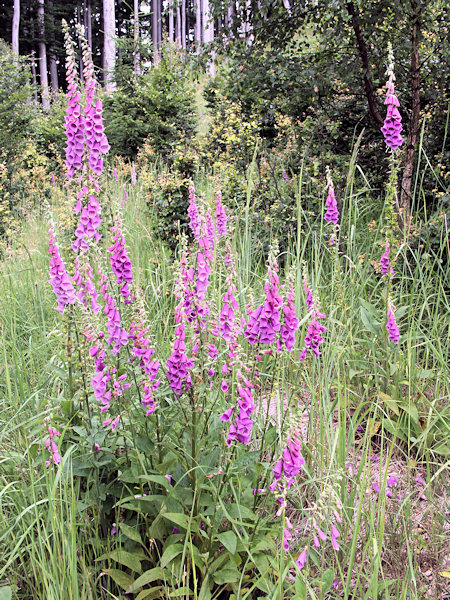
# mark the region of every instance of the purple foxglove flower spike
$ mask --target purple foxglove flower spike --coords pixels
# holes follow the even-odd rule
[[[388,332],[388,337],[394,344],[398,344],[400,335],[398,326],[396,322],[394,313],[395,307],[390,302],[387,314],[387,319],[386,328]]]
[[[389,275],[390,279],[394,276],[394,272],[393,268],[390,264],[389,256],[390,250],[390,246],[388,242],[386,242],[385,251],[381,257],[380,262],[381,269],[381,273],[384,275]]]
[[[387,112],[383,127],[381,129],[388,147],[395,151],[403,144],[403,138],[401,134],[402,130],[402,118],[398,109],[399,105],[398,99],[395,93],[395,88],[394,84],[395,80],[394,69],[394,62],[392,48],[389,43],[388,57],[389,63],[387,71],[388,76],[386,96],[384,104],[387,105]]]
[[[133,282],[132,263],[126,251],[125,242],[121,227],[121,218],[116,214],[113,227],[110,229],[113,233],[113,238],[114,243],[108,250],[110,253],[110,263],[118,284],[120,292],[126,303],[129,302],[130,292],[129,285]]]
[[[227,216],[224,207],[222,203],[222,198],[221,193],[219,190],[216,194],[216,205],[215,210],[216,226],[219,237],[223,237],[227,235]]]
[[[328,185],[328,196],[326,200],[325,205],[327,209],[324,216],[324,220],[329,223],[338,224],[339,214],[336,200],[335,195],[333,183],[329,171],[327,175]]]
[[[264,344],[270,344],[274,342],[277,334],[281,330],[280,312],[283,302],[279,292],[278,266],[276,257],[278,253],[278,244],[275,242],[271,248],[269,255],[267,278],[264,288],[266,292],[266,298],[263,304],[251,313],[244,334],[248,342],[253,345],[258,342]]]
[[[169,385],[173,391],[178,396],[180,396],[192,386],[192,380],[189,371],[193,366],[194,362],[192,359],[188,359],[185,353],[185,326],[183,322],[177,326],[175,335],[176,337],[173,348],[173,352],[167,361],[167,376],[169,381]]]
[[[50,277],[49,281],[57,298],[58,309],[63,315],[65,306],[76,303],[76,299],[75,290],[59,252],[58,246],[55,241],[53,223],[49,222],[49,247],[48,251],[51,256],[49,263],[49,273]]]

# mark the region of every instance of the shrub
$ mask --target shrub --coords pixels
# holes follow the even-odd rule
[[[129,158],[135,158],[144,141],[148,140],[156,153],[167,158],[182,138],[190,139],[194,133],[196,124],[194,113],[194,90],[181,54],[167,44],[163,50],[161,58],[158,63],[138,78],[136,82],[131,79],[116,91],[113,96],[105,98],[105,128],[113,152]]]

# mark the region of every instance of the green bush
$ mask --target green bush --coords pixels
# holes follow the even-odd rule
[[[154,151],[165,158],[169,156],[179,141],[184,138],[189,139],[194,134],[196,123],[194,113],[194,90],[181,55],[170,46],[166,46],[158,63],[147,72],[140,76],[136,82],[130,80],[117,90],[114,95],[105,99],[105,113],[106,133],[112,149],[112,153],[134,159],[145,140],[149,139]]]

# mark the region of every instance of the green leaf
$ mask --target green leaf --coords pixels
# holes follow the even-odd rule
[[[194,595],[194,593],[188,587],[184,586],[173,591],[169,594],[169,597],[177,597],[186,595]]]
[[[220,533],[215,536],[231,554],[235,554],[236,550],[237,542],[237,538],[236,534],[232,531],[228,531]]]
[[[367,310],[361,305],[360,310],[361,319],[366,329],[378,336],[380,331],[380,327],[379,322],[377,322],[373,316],[369,314]]]
[[[215,572],[212,576],[214,582],[218,585],[229,583],[235,583],[239,581],[241,574],[235,566],[230,564]]]
[[[175,543],[177,544],[172,544],[167,547],[162,556],[160,565],[162,569],[167,566],[172,560],[182,553],[184,549],[184,545],[180,543]]]
[[[158,586],[150,589],[142,590],[138,595],[135,600],[152,600],[153,598],[157,598],[159,599],[164,597],[163,594],[165,588],[162,586]]]
[[[400,413],[398,406],[396,402],[393,398],[382,392],[379,392],[379,396],[381,400],[385,403],[387,407],[391,410],[399,417]]]
[[[334,570],[330,568],[322,575],[321,580],[321,588],[322,594],[329,590],[332,585],[334,578]]]
[[[143,545],[143,542],[141,537],[138,531],[134,528],[124,523],[119,523],[119,527],[121,532],[128,538],[142,545]]]
[[[212,584],[213,583],[209,581],[209,574],[206,574],[205,579],[204,579],[199,593],[198,600],[211,600],[212,596],[211,590],[210,588]]]
[[[0,589],[0,600],[11,600],[12,596],[12,589],[9,587],[3,587],[1,588]]]
[[[126,591],[133,581],[133,577],[130,575],[120,570],[116,569],[103,569],[103,573],[107,574],[117,585]]]
[[[133,554],[129,552],[125,551],[121,549],[116,549],[99,557],[97,561],[108,559],[114,560],[116,562],[127,567],[136,572],[142,573],[142,569],[140,560]]]
[[[295,580],[295,595],[293,599],[291,600],[306,600],[307,598],[307,594],[306,585],[302,578],[298,575],[297,576]]]
[[[163,513],[163,517],[167,519],[184,529],[189,529],[193,531],[198,531],[198,524],[194,521],[187,515],[183,513]]]
[[[164,580],[164,575],[163,571],[161,567],[156,567],[149,570],[144,573],[137,579],[132,583],[126,591],[128,594],[133,593],[137,591],[142,587],[147,584],[157,580]]]
[[[419,417],[418,410],[415,404],[411,403],[401,403],[400,406],[410,417],[416,424],[419,424]]]

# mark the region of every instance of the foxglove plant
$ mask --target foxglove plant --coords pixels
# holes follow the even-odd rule
[[[394,312],[395,308],[390,299],[389,298],[388,303],[387,317],[386,328],[390,341],[394,343],[394,344],[398,344],[400,336],[399,329],[397,325]]]
[[[58,309],[63,315],[66,305],[72,305],[76,303],[76,295],[74,287],[68,274],[64,263],[61,257],[58,246],[55,240],[54,229],[54,224],[50,220],[48,233],[49,235],[49,249],[48,251],[51,256],[49,263],[49,273],[50,277],[49,281],[57,298]]]
[[[395,89],[394,58],[391,45],[389,43],[388,54],[388,60],[389,62],[387,70],[388,80],[386,84],[386,97],[384,103],[387,107],[387,112],[383,127],[381,129],[385,139],[386,145],[395,152],[403,143],[403,138],[401,134],[402,130],[402,118],[398,108],[400,106],[399,101],[395,93]]]
[[[303,281],[303,288],[305,292],[307,308],[310,315],[310,320],[306,336],[304,340],[304,347],[300,354],[299,361],[301,362],[305,360],[308,350],[311,350],[318,358],[320,355],[319,346],[324,340],[322,335],[327,329],[320,323],[318,319],[324,319],[325,315],[320,310],[320,306],[318,300],[313,298],[311,291],[308,286],[306,276],[306,271],[305,269]]]
[[[258,343],[270,345],[274,342],[281,327],[280,312],[283,304],[283,300],[279,292],[278,263],[276,257],[278,253],[278,245],[276,241],[271,247],[269,252],[267,278],[264,288],[266,295],[265,302],[250,314],[244,334],[248,342],[253,345]]]

